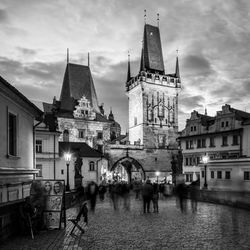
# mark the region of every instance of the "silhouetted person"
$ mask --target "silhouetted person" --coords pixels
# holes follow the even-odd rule
[[[124,182],[125,183],[121,183],[121,194],[120,194],[123,199],[123,201],[124,209],[128,211],[130,210],[130,199],[129,195],[130,191],[130,185],[128,183]]]
[[[153,209],[154,213],[158,213],[159,211],[158,201],[159,199],[159,188],[157,183],[154,183],[153,186],[153,194],[152,198],[153,204]]]
[[[179,202],[179,207],[180,205],[181,212],[185,212],[186,206],[185,200],[186,196],[186,188],[184,183],[181,183],[177,185],[176,190],[176,194],[178,198]]]
[[[199,184],[196,180],[196,182],[192,182],[189,186],[189,196],[191,201],[191,205],[192,211],[194,214],[197,210],[197,190],[199,186]]]
[[[148,180],[143,184],[142,189],[143,206],[143,211],[144,213],[148,212],[149,214],[150,210],[150,203],[152,199],[153,195],[153,188],[152,184],[150,180]]]
[[[98,188],[97,184],[93,181],[92,181],[88,184],[87,189],[87,196],[90,202],[90,209],[91,211],[95,211],[96,201],[97,196],[98,192]]]
[[[103,183],[102,182],[99,186],[98,193],[99,191],[99,198],[102,202],[104,199],[104,197],[107,189],[106,188],[105,184]]]

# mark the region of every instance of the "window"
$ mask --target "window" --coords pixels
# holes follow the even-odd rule
[[[189,143],[190,142],[186,141],[186,149],[189,149]]]
[[[222,179],[222,171],[217,171],[217,179]]]
[[[79,131],[79,138],[84,138],[85,136],[85,129],[81,129],[77,130]]]
[[[191,133],[193,131],[193,127],[191,125]]]
[[[13,156],[17,156],[17,116],[11,113],[9,113],[8,116],[8,154]]]
[[[202,140],[202,147],[205,148],[206,146],[206,139],[204,137]]]
[[[103,152],[103,146],[101,145],[97,145],[97,150],[101,152]]]
[[[244,171],[244,180],[250,180],[250,171]]]
[[[231,172],[229,171],[225,171],[225,179],[231,179]]]
[[[210,137],[210,147],[215,147],[214,138],[215,137]]]
[[[89,161],[89,171],[95,171],[95,164],[92,160],[90,163]]]
[[[42,153],[42,140],[36,140],[36,153]]]
[[[63,175],[64,174],[64,170],[62,168],[61,170],[61,174]]]
[[[192,182],[193,180],[193,174],[192,173],[188,173],[187,175],[186,173],[186,182]]]
[[[39,171],[36,175],[36,177],[42,177],[42,165],[41,164],[37,164],[36,167],[37,171],[38,169]]]
[[[197,157],[197,165],[200,164],[200,157]]]
[[[197,142],[197,148],[201,148],[201,139],[198,139]]]
[[[238,135],[233,135],[233,144],[231,145],[238,145]]]
[[[188,166],[188,158],[185,158],[186,164],[184,165]]]
[[[223,136],[222,139],[222,146],[228,146],[228,137],[227,136]]]
[[[97,139],[103,139],[103,133],[101,132],[97,132]]]
[[[202,170],[202,178],[204,178],[205,174],[204,170],[203,172]]]
[[[211,179],[215,178],[214,177],[214,171],[211,171]]]
[[[196,131],[196,126],[194,126],[194,131]]]
[[[190,140],[190,149],[193,149],[193,140]]]
[[[221,122],[221,127],[224,127],[224,122]]]
[[[226,125],[224,126],[228,127],[229,126],[229,122],[227,121],[226,120]]]
[[[137,117],[134,117],[134,125],[137,125]]]
[[[69,131],[68,130],[64,130],[63,133],[63,141],[65,142],[69,142]]]

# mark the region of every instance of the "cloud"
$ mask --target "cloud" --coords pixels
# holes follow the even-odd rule
[[[8,19],[7,11],[3,9],[0,9],[0,23],[7,23]]]
[[[21,52],[22,56],[31,56],[36,55],[36,51],[35,50],[21,47],[17,47],[17,50]]]

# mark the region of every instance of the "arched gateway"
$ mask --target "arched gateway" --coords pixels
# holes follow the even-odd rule
[[[113,179],[118,181],[122,181],[122,180],[126,181],[130,183],[133,179],[141,180],[145,180],[146,177],[145,172],[141,164],[135,159],[129,156],[125,156],[116,161],[112,166],[111,169],[110,169],[113,174]]]

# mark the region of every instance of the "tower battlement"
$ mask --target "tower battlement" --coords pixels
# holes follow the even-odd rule
[[[149,73],[142,71],[136,76],[131,78],[126,84],[126,91],[129,91],[139,84],[139,83],[144,82],[151,84],[153,84],[170,87],[173,88],[177,88],[181,89],[181,79],[172,75],[164,75],[152,73]]]

